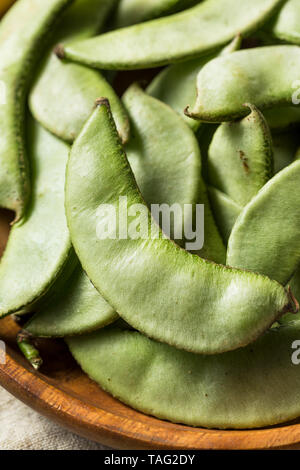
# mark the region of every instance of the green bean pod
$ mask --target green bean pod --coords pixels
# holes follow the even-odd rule
[[[210,184],[219,190],[223,192],[237,204],[242,207],[246,205],[251,200],[270,178],[273,174],[273,158],[272,139],[270,131],[264,118],[260,111],[254,106],[250,104],[246,107],[251,110],[249,115],[240,121],[221,124],[214,135],[209,149],[208,166]]]
[[[118,5],[112,23],[114,29],[122,28],[128,26],[171,14],[184,10],[198,3],[203,0],[151,0],[150,2],[143,0],[122,0]]]
[[[112,323],[120,317],[116,312],[104,299],[94,287],[79,265],[71,276],[68,280],[62,292],[53,298],[30,319],[24,327],[25,331],[36,337],[62,337],[79,335],[94,331]]]
[[[270,30],[275,37],[281,40],[300,45],[300,6],[298,0],[288,0],[284,5],[272,23]]]
[[[31,199],[22,221],[15,224],[11,231],[6,249],[0,263],[0,318],[12,313],[27,313],[41,307],[48,299],[61,291],[63,285],[70,275],[76,264],[76,257],[73,250],[66,221],[64,207],[64,187],[65,179],[64,175],[68,155],[69,147],[31,120],[28,133],[29,151],[33,182]]]
[[[224,246],[213,219],[206,190],[205,184],[201,177],[201,157],[197,141],[191,131],[171,109],[158,100],[147,95],[136,85],[132,85],[123,96],[123,101],[131,120],[132,136],[130,141],[125,148],[127,156],[143,198],[150,204],[180,204],[183,210],[185,204],[190,204],[194,207],[198,204],[205,204],[205,217],[204,221],[205,233],[205,240],[203,248],[195,251],[202,257],[224,264],[226,255]],[[184,219],[175,217],[170,230],[170,238],[175,239],[176,225],[184,226]],[[182,244],[181,240],[177,240],[178,244]],[[191,218],[195,217],[192,211]]]
[[[116,2],[115,0],[76,0],[74,4],[65,14],[57,28],[54,35],[55,39],[50,51],[44,58],[36,75],[29,97],[29,106],[34,117],[45,127],[60,138],[67,142],[72,143],[92,111],[96,98],[103,96],[109,98],[119,134],[123,142],[127,142],[129,135],[129,127],[128,118],[122,105],[114,90],[99,71],[92,70],[78,64],[67,63],[60,61],[52,51],[54,44],[60,41],[67,42],[86,38],[92,36],[98,32],[104,21]]]
[[[1,128],[0,151],[0,206],[16,212],[15,222],[22,218],[29,198],[30,188],[29,173],[25,142],[25,100],[33,67],[43,50],[46,36],[50,33],[54,23],[66,7],[70,4],[72,0],[18,0],[1,21],[0,28],[0,55],[1,59],[0,68],[0,116]]]
[[[196,99],[196,82],[197,76],[202,67],[211,60],[216,57],[216,54],[206,56],[181,63],[172,65],[162,70],[154,79],[147,88],[147,93],[166,103],[181,115],[189,126],[196,132],[199,127],[201,122],[190,118],[184,114],[184,110],[188,103],[193,104]],[[221,55],[227,54],[239,49],[241,45],[242,38],[239,34],[232,42],[221,51]]]
[[[211,356],[197,355],[179,350],[149,339],[139,333],[112,328],[96,332],[88,336],[67,339],[71,352],[84,371],[104,389],[118,399],[141,412],[174,422],[194,426],[223,429],[242,429],[264,427],[290,421],[300,416],[299,388],[300,384],[299,351],[295,350],[294,342],[299,341],[300,321],[278,328],[273,328],[251,345],[233,352]]]
[[[238,34],[244,35],[256,30],[265,23],[281,4],[283,0],[244,0],[238,3],[234,0],[207,0],[198,5],[180,13],[104,34],[97,37],[72,43],[60,49],[59,56],[100,69],[115,69],[119,70],[140,69],[160,66],[205,55],[216,50],[232,40]]]
[[[205,203],[205,241],[204,248],[200,251],[202,255],[221,263],[225,262],[226,252],[209,208],[204,184],[199,176],[201,172],[201,158],[195,136],[176,113],[164,104],[147,95],[136,85],[132,85],[124,95],[123,100],[131,120],[132,130],[131,140],[126,147],[131,164],[140,189],[148,204],[155,203],[172,205],[176,203],[181,205],[188,204]],[[54,298],[33,317],[25,327],[26,331],[35,336],[42,336],[46,337],[82,334],[105,326],[118,318],[116,311],[108,304],[94,287],[81,269],[77,269],[61,294]]]
[[[197,87],[198,93],[196,102],[193,108],[185,110],[188,115],[201,121],[214,122],[232,121],[246,115],[247,111],[243,104],[247,102],[256,105],[261,111],[265,109],[283,106],[293,106],[293,97],[297,98],[297,84],[299,80],[300,50],[299,46],[285,45],[247,49],[234,52],[225,56],[216,58],[208,63],[200,72],[197,79]],[[295,100],[295,109],[297,109]]]
[[[300,214],[299,195],[300,161],[296,161],[275,175],[258,193],[243,210],[233,228],[228,244],[227,261],[228,265],[251,270],[262,273],[284,285],[291,279],[300,262]]]

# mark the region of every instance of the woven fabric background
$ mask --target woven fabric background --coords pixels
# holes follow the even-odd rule
[[[72,433],[46,418],[42,416],[15,398],[0,386],[0,450],[105,450],[109,448],[87,440]]]

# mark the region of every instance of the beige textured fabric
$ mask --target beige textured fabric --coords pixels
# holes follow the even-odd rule
[[[36,412],[21,402],[16,399],[10,394],[0,387],[0,450],[105,450],[109,448],[80,437],[62,428]]]

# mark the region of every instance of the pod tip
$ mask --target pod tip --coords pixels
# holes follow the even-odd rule
[[[53,51],[56,56],[60,59],[61,59],[61,60],[65,58],[65,53],[63,44],[57,44],[54,49]]]
[[[189,117],[192,117],[192,115],[189,110],[190,108],[188,105],[184,110],[184,114]]]
[[[104,97],[99,97],[101,98],[97,98],[95,102],[95,107],[101,106],[103,105],[107,107],[108,108],[110,108],[110,104],[108,99]]]
[[[242,106],[246,108],[250,109],[250,112],[256,111],[257,109],[255,105],[251,103],[246,102],[245,104],[244,102]]]
[[[22,219],[24,210],[24,206],[23,205],[19,205],[17,208],[13,209],[15,213],[14,212],[14,217],[12,221],[10,222],[10,226],[12,226],[16,224]]]

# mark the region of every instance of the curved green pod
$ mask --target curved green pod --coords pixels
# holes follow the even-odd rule
[[[245,348],[219,355],[210,356],[198,355],[182,351],[149,339],[137,332],[126,331],[111,327],[88,336],[66,339],[71,352],[84,371],[105,390],[121,401],[138,410],[158,418],[189,425],[223,429],[230,428],[236,429],[266,427],[295,419],[300,415],[299,391],[300,383],[300,369],[296,362],[299,357],[299,346],[294,349],[294,342],[299,341],[300,321],[268,331],[255,342]]]
[[[211,55],[172,65],[162,70],[154,79],[147,88],[147,93],[166,103],[181,115],[189,126],[195,131],[199,128],[200,122],[190,118],[184,114],[184,110],[188,104],[194,103],[196,99],[196,81],[198,73],[206,63],[216,57],[216,53]],[[221,51],[221,55],[227,54],[239,49],[241,45],[242,38],[239,34],[232,42]]]
[[[69,147],[34,122],[30,122],[30,127],[28,135],[30,161],[32,170],[33,183],[31,199],[24,217],[22,221],[15,224],[11,231],[7,246],[0,264],[0,317],[13,313],[22,313],[33,311],[41,301],[53,294],[53,290],[59,290],[61,282],[67,278],[75,265],[75,259],[66,222],[64,207],[64,176]]]
[[[29,320],[25,326],[26,331],[36,337],[60,337],[78,335],[99,329],[113,322],[119,318],[118,314],[115,311],[103,298],[93,286],[88,278],[79,265],[68,281],[62,293],[57,297],[53,299]]]
[[[300,45],[300,5],[298,0],[288,0],[284,5],[272,23],[270,30],[275,37],[281,40]]]
[[[145,93],[136,85],[132,85],[123,96],[123,101],[131,121],[132,136],[125,148],[128,159],[143,197],[148,204],[179,204],[183,209],[185,204],[190,204],[194,207],[198,204],[205,204],[204,236],[205,240],[203,248],[195,251],[202,257],[224,264],[226,256],[225,248],[212,216],[204,183],[201,177],[201,157],[197,140],[191,131],[173,110],[161,102]],[[184,213],[182,209],[182,218],[175,217],[170,230],[170,239],[176,239],[174,233],[184,225]]]
[[[279,46],[270,46],[237,51],[222,57],[217,58],[209,62],[200,72],[197,79],[197,86],[198,94],[194,108],[185,111],[188,115],[201,121],[214,122],[232,121],[247,115],[247,109],[243,106],[246,102],[255,104],[260,110],[281,106],[292,106],[295,86],[299,79],[300,55],[300,47],[291,45],[281,45]]]
[[[258,29],[277,9],[282,4],[282,0],[244,0],[237,4],[236,0],[208,0],[198,5],[180,13],[104,34],[97,37],[73,43],[61,48],[58,54],[62,57],[91,66],[95,68],[125,70],[155,67],[189,59],[212,52],[230,41],[238,34],[246,34]]]
[[[259,192],[242,211],[233,229],[228,243],[227,260],[228,265],[244,269],[249,269],[266,275],[284,285],[290,280],[300,262],[300,212],[299,195],[300,161],[296,161],[274,176]],[[282,222],[286,220],[286,225]]]
[[[75,139],[84,123],[92,112],[96,98],[104,96],[110,100],[113,114],[122,141],[127,142],[129,135],[129,127],[128,118],[120,100],[111,86],[99,72],[80,65],[61,61],[52,53],[53,45],[50,51],[41,63],[29,96],[29,103],[30,109],[35,118],[46,128],[60,138],[70,143]],[[76,0],[74,4],[65,14],[55,33],[55,44],[59,41],[69,41],[87,38],[97,33],[100,27],[116,2],[111,0]]]
[[[171,206],[175,203],[182,205],[187,204],[205,203],[205,245],[201,251],[202,255],[221,263],[225,262],[226,255],[225,248],[218,233],[209,208],[203,182],[199,176],[201,172],[201,157],[195,136],[176,113],[162,103],[144,93],[137,85],[132,85],[125,94],[123,100],[131,120],[132,126],[132,134],[131,139],[127,146],[128,157],[131,164],[140,189],[147,203],[167,204]],[[81,334],[100,328],[114,321],[118,316],[115,311],[103,298],[88,279],[82,270],[78,269],[69,281],[62,295],[53,299],[31,319],[25,327],[26,331],[36,336],[61,336]]]
[[[212,186],[208,186],[208,190],[209,198],[215,219],[218,227],[225,243],[227,244],[229,238],[233,227],[243,207],[239,205],[226,194],[216,188]]]
[[[111,114],[106,100],[99,100],[97,107],[73,145],[67,167],[65,204],[68,223],[74,248],[86,273],[94,285],[128,324],[160,341],[198,353],[215,353],[237,348],[247,344],[256,338],[286,311],[294,310],[295,306],[288,292],[276,282],[251,272],[241,271],[214,264],[189,253],[164,237],[152,219],[139,192],[130,167],[121,146]],[[122,224],[128,224],[128,232],[118,230],[121,213]],[[127,211],[122,210],[121,197],[127,197]],[[140,216],[131,220],[132,211],[138,209]],[[133,231],[137,223],[145,229],[138,233]],[[112,214],[116,217],[116,224],[110,222]],[[105,213],[109,209],[109,217]]]
[[[116,29],[121,28],[146,21],[163,16],[169,15],[183,10],[195,5],[203,0],[153,0],[149,1],[141,0],[123,0],[118,4],[113,21],[113,28]]]
[[[242,207],[246,205],[251,200],[270,178],[273,174],[273,156],[272,139],[270,131],[266,122],[261,112],[254,106],[250,104],[246,106],[250,110],[250,114],[246,117],[239,121],[221,124],[215,133],[209,148],[208,157],[208,167],[209,181],[211,185],[224,193],[237,204]]]
[[[221,124],[213,135],[208,151],[207,165],[208,171],[208,179],[210,183],[209,196],[216,222],[226,244],[229,238],[232,229],[242,208],[252,199],[273,174],[273,153],[272,138],[267,124],[263,116],[255,106],[247,105],[251,111],[247,117],[239,121]]]
[[[19,0],[10,10],[1,21],[0,28],[0,55],[1,59],[0,68],[0,114],[1,128],[0,151],[0,206],[16,212],[16,221],[22,218],[29,197],[30,189],[29,172],[24,138],[25,134],[25,101],[32,68],[43,50],[45,38],[52,28],[55,21],[66,6],[73,0]],[[32,14],[34,10],[34,22]]]

